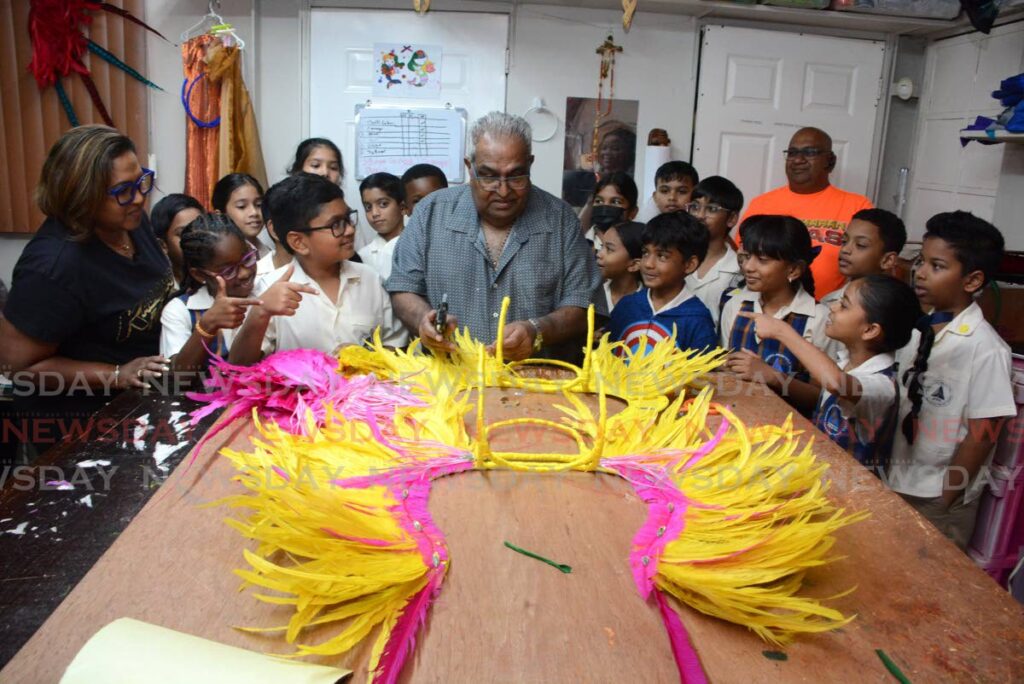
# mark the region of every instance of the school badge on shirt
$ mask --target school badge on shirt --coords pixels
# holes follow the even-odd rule
[[[923,398],[931,405],[937,407],[942,407],[946,406],[951,402],[952,396],[952,390],[949,384],[940,380],[925,384],[922,394]]]

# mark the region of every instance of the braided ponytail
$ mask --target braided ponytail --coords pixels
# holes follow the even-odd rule
[[[903,381],[907,386],[907,392],[911,405],[911,409],[902,423],[902,432],[908,443],[913,445],[916,434],[916,425],[922,404],[923,396],[922,375],[927,372],[928,361],[935,338],[935,333],[928,316],[919,319],[915,327],[920,333],[918,348],[912,367],[907,369],[903,376]]]
[[[183,257],[183,277],[180,290],[175,296],[194,293],[206,283],[196,280],[191,274],[191,268],[205,268],[213,258],[217,243],[226,235],[235,235],[245,244],[245,237],[230,218],[224,214],[211,213],[200,215],[183,229],[180,238],[180,244]]]

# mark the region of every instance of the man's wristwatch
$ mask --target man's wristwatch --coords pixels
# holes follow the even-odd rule
[[[543,348],[543,336],[538,319],[534,318],[529,318],[528,321],[535,329],[535,337],[533,343],[533,351],[538,352]]]

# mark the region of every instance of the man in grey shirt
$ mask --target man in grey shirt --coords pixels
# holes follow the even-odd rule
[[[501,302],[506,295],[512,300],[502,342],[506,360],[559,355],[553,347],[581,346],[586,330],[586,309],[593,300],[603,308],[604,297],[594,297],[602,282],[592,248],[583,236],[578,219],[566,203],[531,184],[529,175],[532,162],[530,125],[520,117],[494,111],[474,123],[470,133],[472,148],[465,162],[471,178],[469,184],[437,191],[419,202],[395,249],[392,273],[386,284],[395,314],[431,349],[451,352],[450,332],[466,325],[475,339],[495,345]],[[444,336],[435,331],[436,308],[447,293],[449,306],[448,324]]]

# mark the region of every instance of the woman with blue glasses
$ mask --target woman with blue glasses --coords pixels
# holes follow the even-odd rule
[[[77,396],[93,399],[75,403],[75,408],[97,407],[114,391],[143,385],[166,372],[166,360],[159,355],[160,314],[174,287],[170,264],[152,230],[143,207],[154,184],[154,172],[140,166],[133,142],[114,128],[91,125],[70,129],[53,145],[44,164],[36,194],[37,203],[46,218],[16,264],[4,318],[0,320],[0,371],[10,374],[17,395],[34,399]],[[54,404],[47,399],[44,407],[50,411]]]

